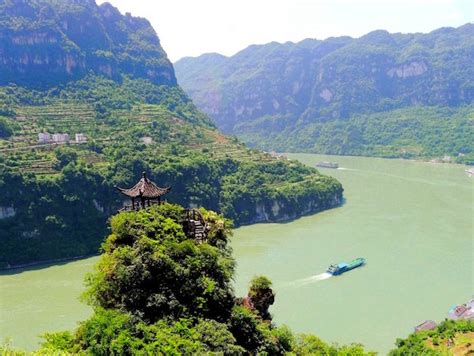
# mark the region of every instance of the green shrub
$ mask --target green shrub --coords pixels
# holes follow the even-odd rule
[[[1,138],[5,139],[10,137],[13,133],[13,129],[12,126],[6,118],[0,117],[0,138]]]
[[[95,305],[107,308],[118,308],[124,311],[136,314],[145,320],[152,322],[165,317],[181,318],[186,317],[198,317],[225,321],[229,316],[234,297],[231,284],[234,267],[234,262],[224,245],[219,247],[208,244],[197,244],[185,236],[181,223],[184,217],[184,209],[176,205],[165,204],[137,212],[118,214],[111,219],[111,234],[103,246],[105,253],[102,257],[95,274],[89,276],[88,282],[89,288],[87,294],[90,301]]]

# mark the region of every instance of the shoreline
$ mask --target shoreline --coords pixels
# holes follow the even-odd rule
[[[94,253],[96,254],[90,254],[77,256],[60,258],[48,260],[40,261],[36,261],[22,264],[14,265],[13,265],[0,269],[0,275],[4,272],[14,271],[20,269],[25,269],[27,268],[39,266],[59,263],[62,262],[72,262],[74,261],[88,258],[97,256],[101,255],[98,253]]]
[[[282,154],[288,155],[301,154],[316,155],[320,156],[335,157],[345,157],[366,158],[375,159],[392,160],[396,160],[413,162],[433,164],[459,166],[472,168],[474,165],[470,165],[465,163],[460,163],[443,161],[440,159],[435,157],[425,158],[414,158],[392,157],[371,156],[361,155],[353,155],[331,154],[322,153],[304,152],[282,152]],[[288,157],[286,158],[293,159]]]
[[[41,261],[37,261],[21,264],[16,265],[12,265],[4,268],[0,268],[0,276],[4,272],[8,272],[17,270],[21,269],[25,269],[33,267],[42,266],[64,262],[71,262],[96,256],[100,256],[102,254],[98,251],[97,253],[84,255],[60,258],[48,260]],[[285,224],[290,223],[296,220],[304,217],[313,215],[329,210],[335,209],[340,207],[344,205],[346,201],[344,197],[342,197],[341,201],[339,201],[335,204],[328,207],[317,209],[304,213],[300,215],[291,217],[273,220],[269,220],[255,221],[239,225],[234,227],[233,230],[241,227],[262,224]]]

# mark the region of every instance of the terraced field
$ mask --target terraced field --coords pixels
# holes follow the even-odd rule
[[[214,159],[232,158],[238,160],[261,162],[268,162],[276,160],[271,155],[247,148],[236,140],[222,135],[212,128],[192,124],[169,111],[159,105],[142,104],[134,106],[131,110],[114,110],[111,115],[103,116],[98,113],[91,104],[62,101],[51,105],[14,107],[16,115],[13,119],[16,125],[15,133],[8,139],[0,139],[0,154],[16,163],[15,166],[21,171],[42,175],[56,174],[54,150],[59,146],[74,146],[78,154],[89,163],[95,165],[107,165],[104,157],[93,150],[91,146],[98,145],[107,146],[119,143],[123,140],[135,140],[137,145],[144,145],[155,154],[161,154],[174,143],[191,150],[205,153]],[[66,143],[40,143],[37,135],[44,132],[69,134],[71,140]],[[85,134],[88,142],[78,143],[74,141],[75,134]]]

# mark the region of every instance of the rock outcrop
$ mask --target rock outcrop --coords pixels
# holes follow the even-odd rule
[[[301,196],[298,202],[289,202],[282,200],[270,200],[264,203],[260,203],[255,206],[255,214],[249,223],[276,222],[283,222],[292,220],[302,216],[337,207],[341,205],[343,201],[342,191],[334,191],[329,199],[323,203],[316,197],[308,195],[304,196]]]

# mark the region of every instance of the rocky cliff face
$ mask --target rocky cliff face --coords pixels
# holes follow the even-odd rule
[[[144,19],[133,17],[128,14],[124,16],[115,8],[107,3],[97,6],[94,0],[1,0],[0,5],[0,86],[12,83],[33,87],[48,87],[78,79],[91,72],[118,80],[122,74],[137,78],[146,78],[156,84],[177,85],[173,68],[161,46],[159,39],[148,21]]]
[[[256,205],[255,214],[248,224],[267,222],[282,222],[292,220],[302,216],[337,207],[343,203],[342,190],[341,191],[333,192],[328,201],[323,203],[314,196],[301,197],[301,202],[297,202],[297,204],[291,203],[290,204],[286,201],[277,199]]]
[[[175,64],[177,76],[181,85],[200,108],[210,115],[224,132],[240,134],[246,123],[252,123],[252,130],[267,130],[278,132],[316,122],[325,122],[337,119],[347,119],[356,115],[379,112],[418,105],[443,106],[458,106],[474,102],[474,24],[468,24],[458,28],[443,28],[428,34],[390,34],[385,31],[375,31],[357,39],[347,37],[331,38],[323,41],[307,39],[299,43],[274,43],[258,46],[252,46],[229,58],[214,54],[182,59]]]

